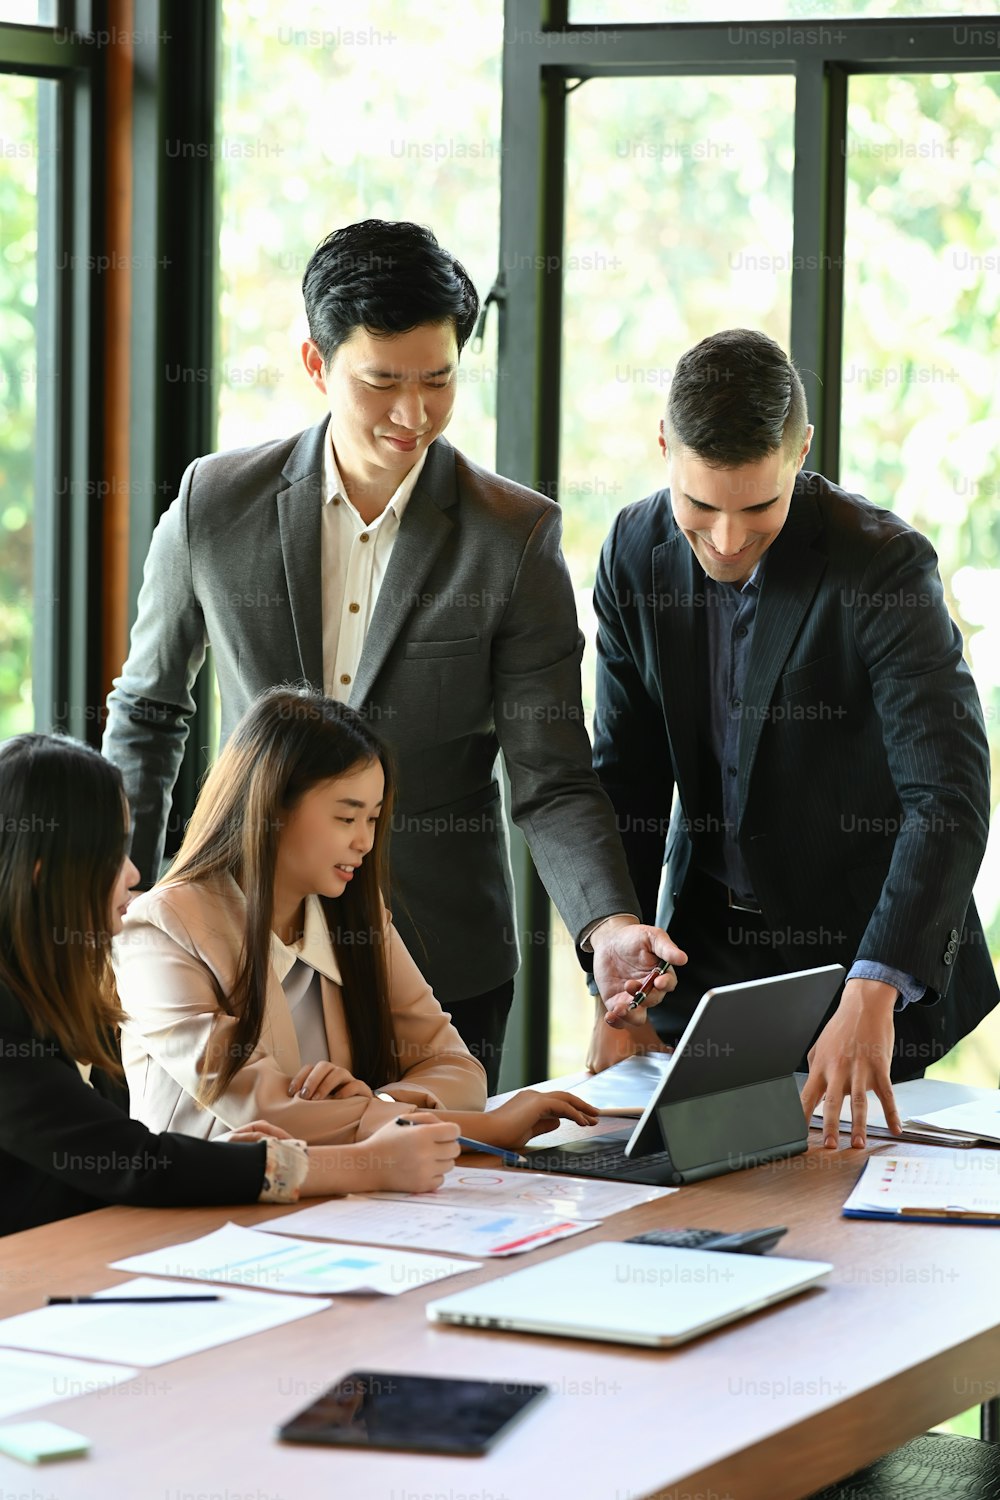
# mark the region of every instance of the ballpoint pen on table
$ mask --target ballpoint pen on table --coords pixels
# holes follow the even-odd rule
[[[186,1294],[182,1295],[108,1297],[99,1295],[63,1296],[51,1296],[47,1298],[47,1305],[72,1305],[131,1304],[208,1302],[222,1300],[220,1294]]]

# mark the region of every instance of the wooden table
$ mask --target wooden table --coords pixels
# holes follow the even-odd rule
[[[1000,1308],[996,1239],[989,1229],[842,1220],[839,1212],[866,1156],[876,1152],[824,1151],[814,1143],[806,1156],[690,1186],[657,1203],[614,1217],[586,1235],[396,1298],[340,1299],[334,1308],[294,1324],[142,1373],[132,1384],[59,1403],[39,1413],[90,1436],[92,1455],[34,1470],[0,1457],[0,1500],[494,1500],[796,1500],[1000,1389]],[[785,1253],[835,1263],[826,1285],[672,1352],[644,1351],[603,1344],[428,1326],[423,1315],[427,1299],[600,1239],[619,1239],[657,1224],[744,1227],[786,1224]],[[485,1459],[458,1459],[290,1447],[275,1442],[274,1428],[353,1367],[546,1383],[552,1394]],[[109,1209],[0,1240],[0,1314],[37,1307],[53,1289],[91,1292],[124,1279],[106,1266],[113,1259],[196,1237],[231,1219],[250,1226],[283,1211],[258,1207],[228,1211]]]

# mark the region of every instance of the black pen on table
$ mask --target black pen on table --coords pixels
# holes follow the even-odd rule
[[[646,996],[650,992],[657,977],[667,972],[672,966],[669,960],[660,960],[656,966],[651,970],[633,996],[627,1010],[631,1011],[638,1007]]]
[[[61,1305],[144,1304],[210,1302],[222,1300],[220,1294],[193,1294],[153,1296],[134,1296],[109,1297],[97,1294],[74,1296],[51,1296],[46,1299],[46,1306]]]
[[[515,1151],[490,1144],[459,1136],[456,1141],[462,1149],[495,1155],[501,1158],[505,1165],[514,1166],[528,1166],[527,1158]],[[402,1116],[397,1118],[397,1125],[408,1126],[412,1123],[408,1117]]]

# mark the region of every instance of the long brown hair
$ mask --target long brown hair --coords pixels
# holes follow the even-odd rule
[[[177,858],[161,884],[201,882],[226,873],[236,879],[246,897],[246,928],[233,992],[222,1002],[236,1021],[233,1039],[214,1081],[207,1081],[200,1098],[207,1105],[218,1099],[257,1046],[262,1030],[271,957],[275,870],[281,829],[300,798],[315,785],[380,761],[385,774],[385,792],[372,850],[340,898],[319,897],[343,980],[343,1000],[355,1074],[373,1087],[400,1076],[388,997],[389,990],[380,898],[386,879],[386,847],[392,812],[392,770],[386,749],[355,710],[311,690],[280,687],[264,692],[242,717],[205,780]]]
[[[71,1058],[121,1074],[115,1032],[124,1017],[118,1002],[110,956],[110,902],[127,846],[127,807],[120,772],[87,745],[63,736],[28,732],[0,745],[0,981],[20,1000],[37,1035],[55,1040]]]

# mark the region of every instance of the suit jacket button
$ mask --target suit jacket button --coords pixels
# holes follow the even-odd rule
[[[960,935],[957,929],[953,928],[950,932],[949,936],[951,941],[957,944]]]
[[[943,963],[948,966],[952,965],[954,956],[951,950],[946,950],[943,956]]]

